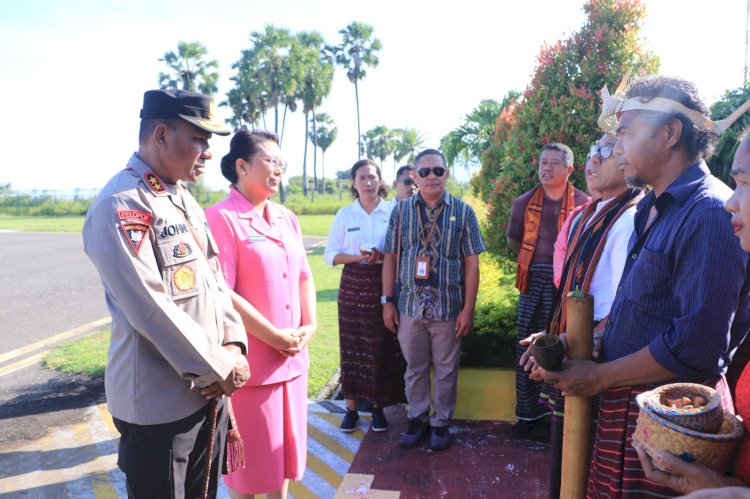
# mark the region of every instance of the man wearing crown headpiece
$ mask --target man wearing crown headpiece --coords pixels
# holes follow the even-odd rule
[[[614,154],[628,182],[634,186],[648,185],[652,189],[637,205],[634,233],[629,243],[627,260],[602,340],[601,363],[578,360],[566,362],[562,372],[535,371],[531,377],[552,382],[567,395],[600,396],[600,412],[587,493],[588,497],[670,497],[675,491],[646,480],[631,439],[639,409],[634,396],[668,382],[695,382],[713,386],[721,394],[726,410],[732,410],[732,402],[724,376],[734,352],[750,327],[750,304],[747,259],[733,235],[724,203],[732,191],[710,173],[703,160],[710,154],[714,136],[727,128],[735,118],[713,123],[693,84],[679,78],[645,77],[612,96],[603,89],[603,111],[598,124],[606,131],[619,135]]]

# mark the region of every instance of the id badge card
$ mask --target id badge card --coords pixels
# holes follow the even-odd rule
[[[416,259],[415,275],[415,279],[429,279],[430,263],[430,256],[417,256]]]

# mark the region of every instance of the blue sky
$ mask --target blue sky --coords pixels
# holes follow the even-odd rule
[[[526,87],[542,42],[552,43],[578,29],[584,21],[580,0],[533,0],[495,3],[492,12],[485,1],[469,0],[447,4],[419,0],[367,2],[329,0],[153,1],[108,0],[86,1],[0,0],[0,86],[8,119],[0,121],[0,136],[5,144],[5,161],[0,171],[0,183],[11,183],[16,190],[98,188],[125,164],[137,147],[138,114],[144,90],[157,87],[157,74],[165,68],[158,60],[180,40],[202,42],[220,65],[219,101],[230,87],[231,65],[250,44],[247,36],[267,24],[321,32],[329,43],[339,43],[338,30],[355,20],[371,24],[383,44],[379,67],[369,70],[359,89],[363,131],[378,125],[417,128],[427,139],[426,146],[436,147],[441,137],[461,124],[461,119],[484,98],[500,100],[507,91]],[[647,46],[662,58],[662,74],[680,75],[694,81],[708,102],[715,100],[726,90],[743,84],[746,0],[645,0],[649,14],[643,30]],[[356,119],[353,87],[339,68],[329,97],[320,110],[333,115],[340,135],[326,155],[326,176],[350,167],[356,159]],[[298,112],[288,115],[283,148],[292,175],[302,172],[304,117]],[[219,158],[228,151],[229,138],[212,138],[214,159],[205,181],[214,189],[227,186],[219,171]],[[383,172],[389,179],[394,165],[387,159]]]

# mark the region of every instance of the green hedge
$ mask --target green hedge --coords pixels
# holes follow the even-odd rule
[[[462,340],[461,366],[494,367],[512,367],[515,361],[514,346],[516,332],[516,316],[518,293],[514,286],[515,278],[515,266],[513,262],[489,253],[482,253],[480,257],[480,283],[474,319],[474,331]]]

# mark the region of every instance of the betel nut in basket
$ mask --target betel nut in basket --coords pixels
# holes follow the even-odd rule
[[[736,447],[744,432],[743,425],[737,417],[721,410],[722,423],[718,431],[712,433],[687,428],[664,418],[654,410],[651,403],[653,392],[645,392],[635,397],[640,409],[632,443],[639,445],[651,455],[658,451],[665,451],[677,456],[687,462],[701,464],[719,473],[723,473],[729,470]]]
[[[717,433],[721,428],[724,421],[720,395],[712,388],[704,385],[693,383],[671,383],[651,390],[647,402],[650,409],[659,416],[682,427],[704,433]]]

